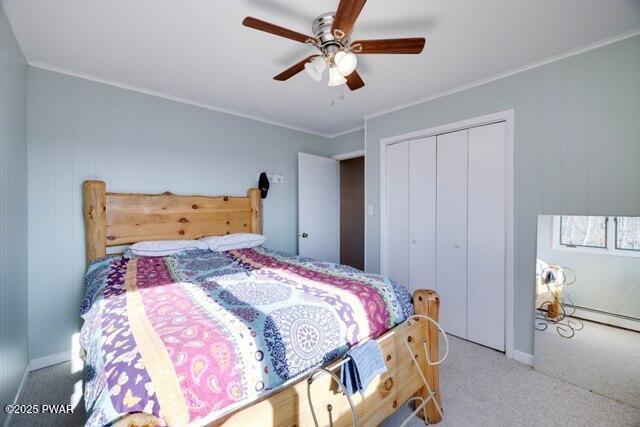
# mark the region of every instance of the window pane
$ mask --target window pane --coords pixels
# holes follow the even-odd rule
[[[640,251],[640,217],[616,217],[616,249],[629,250],[636,250]]]
[[[560,242],[562,245],[575,246],[581,246],[602,248],[606,248],[606,217],[602,216],[561,216],[561,235]]]

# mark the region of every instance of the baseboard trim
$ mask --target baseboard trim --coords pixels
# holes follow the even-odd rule
[[[640,321],[626,317],[613,315],[607,313],[595,311],[574,306],[575,310],[572,316],[586,320],[604,324],[611,326],[630,330],[640,332]]]
[[[534,356],[531,354],[523,352],[518,350],[514,350],[513,355],[514,360],[515,360],[528,365],[533,366],[534,362]]]
[[[18,401],[23,389],[30,371],[30,362],[27,362],[27,365],[15,397],[13,402],[14,406]],[[8,427],[10,424],[11,419],[13,414],[9,413],[3,424],[4,427]]]
[[[61,363],[66,362],[72,359],[71,355],[71,351],[67,351],[59,353],[32,359],[29,363],[31,372],[32,371],[54,365]]]

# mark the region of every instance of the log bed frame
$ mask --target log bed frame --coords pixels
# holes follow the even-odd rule
[[[85,181],[83,187],[83,205],[87,262],[106,256],[108,247],[132,244],[144,240],[188,239],[242,232],[262,233],[262,211],[260,189],[250,188],[246,197],[214,196],[191,196],[175,195],[169,192],[158,194],[107,193],[104,181]],[[441,408],[438,365],[428,365],[422,342],[427,342],[430,360],[438,360],[438,328],[425,320],[420,319],[392,329],[377,339],[388,370],[369,386],[364,394],[357,394],[352,397],[361,426],[378,425],[412,396],[429,397],[412,359],[416,358]],[[256,425],[289,426],[314,426],[307,395],[307,381],[303,380],[280,389],[214,422],[216,426],[252,426]],[[328,374],[314,379],[311,393],[319,425],[352,426],[352,417],[348,401]],[[416,290],[413,295],[415,313],[428,316],[437,321],[439,317],[439,297],[433,290]],[[163,425],[162,421],[148,414],[131,414],[117,423],[123,426],[152,426]],[[442,417],[431,400],[426,407],[426,423],[438,423]],[[337,372],[338,361],[327,368]],[[405,340],[413,351],[410,355]]]

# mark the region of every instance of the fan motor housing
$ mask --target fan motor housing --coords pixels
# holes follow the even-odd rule
[[[324,48],[328,48],[331,46],[344,47],[344,43],[348,41],[341,41],[337,39],[331,31],[335,16],[335,12],[327,12],[316,17],[313,22],[312,31],[319,43]]]

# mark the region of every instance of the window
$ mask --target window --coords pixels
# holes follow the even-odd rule
[[[552,246],[554,250],[562,250],[610,255],[640,257],[640,217],[628,217],[624,216],[616,217],[594,216],[554,216],[553,223],[553,235]]]
[[[617,250],[640,251],[640,217],[615,217],[616,230],[615,232],[616,238],[615,247]]]
[[[607,238],[607,226],[606,228],[607,218],[602,216],[561,216],[561,228],[560,244],[563,245],[573,247],[579,246],[597,248],[606,248]]]

